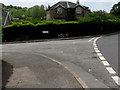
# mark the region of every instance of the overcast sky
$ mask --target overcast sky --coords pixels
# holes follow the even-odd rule
[[[48,5],[52,5],[60,1],[68,1],[76,3],[77,0],[1,0],[2,3],[6,5],[10,5],[11,4],[12,5],[24,7],[31,7],[35,5],[41,5],[42,4],[46,6]],[[105,10],[105,11],[109,12],[113,5],[119,2],[119,0],[79,0],[81,5],[84,5],[88,7],[93,11],[101,10]]]

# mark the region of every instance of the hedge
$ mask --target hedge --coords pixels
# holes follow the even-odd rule
[[[31,23],[22,24],[22,23],[13,24],[9,26],[5,27],[3,27],[3,42],[8,41],[8,42],[11,41],[25,40],[38,39],[53,38],[57,38],[59,34],[65,34],[65,33],[69,34],[69,37],[80,36],[89,35],[106,34],[104,33],[118,32],[120,29],[120,22],[118,21],[109,20],[105,21],[101,21],[95,22],[91,21],[87,22],[85,21],[81,23],[79,22],[74,21],[68,22],[52,21],[46,21],[42,23],[35,24]],[[46,31],[50,32],[48,34],[44,34],[41,32]]]

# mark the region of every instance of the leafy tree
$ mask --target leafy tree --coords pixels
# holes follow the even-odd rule
[[[68,10],[67,17],[67,21],[74,21],[75,19],[75,10],[73,8],[69,8]]]
[[[43,19],[44,19],[44,18],[46,14],[45,8],[44,5],[41,5],[40,8],[40,18]]]
[[[116,3],[118,4],[114,4],[110,12],[111,13],[119,17],[120,19],[120,2]]]
[[[114,16],[114,15],[101,10],[97,11],[95,11],[90,13],[87,17],[82,18],[78,21],[81,23],[86,22],[103,22],[106,21],[104,22],[109,21],[113,20],[113,21],[118,19],[118,18]]]
[[[45,12],[46,13],[43,5],[39,6],[37,5],[33,7],[28,9],[27,15],[32,17],[35,18],[42,18],[42,20],[45,16]]]

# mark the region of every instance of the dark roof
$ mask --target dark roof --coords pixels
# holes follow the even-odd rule
[[[3,11],[2,12],[2,24],[3,26],[7,17],[7,12]]]
[[[59,6],[61,6],[66,9],[69,8],[74,8],[78,5],[84,8],[84,9],[88,8],[79,4],[77,4],[67,1],[61,1],[57,3],[50,7],[50,9],[54,9]]]

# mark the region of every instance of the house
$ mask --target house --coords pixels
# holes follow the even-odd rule
[[[90,11],[88,7],[81,5],[80,6],[79,0],[76,1],[78,2],[74,3],[67,1],[61,1],[57,3],[50,7],[49,5],[47,11],[46,15],[46,19],[49,20],[63,20],[72,19],[70,20],[74,19],[78,19],[86,16]]]
[[[2,26],[6,26],[11,24],[11,21],[10,17],[9,12],[2,11]]]

